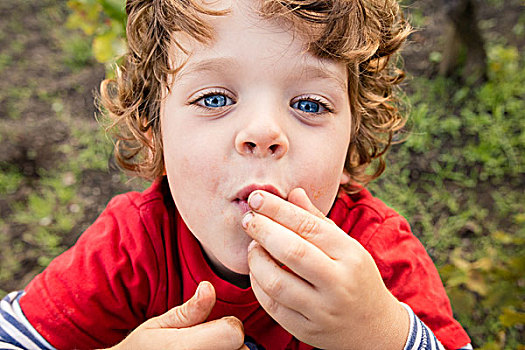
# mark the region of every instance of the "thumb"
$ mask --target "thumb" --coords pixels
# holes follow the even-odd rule
[[[207,281],[203,281],[199,285],[195,293],[188,301],[181,305],[173,308],[161,315],[150,319],[144,324],[145,328],[184,328],[193,326],[204,322],[209,315],[215,303],[216,298],[215,291],[212,284]]]

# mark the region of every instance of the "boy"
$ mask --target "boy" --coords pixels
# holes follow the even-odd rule
[[[372,177],[363,173],[373,159],[380,157],[403,122],[392,101],[391,90],[398,78],[387,69],[388,58],[397,51],[409,32],[392,0],[364,1],[237,1],[127,0],[129,55],[117,81],[102,86],[102,101],[121,129],[117,158],[124,167],[156,181],[146,192],[117,196],[71,249],[56,259],[20,293],[12,293],[3,300],[0,338],[11,347],[73,348],[234,349],[335,349],[434,349],[441,346],[434,335],[448,348],[469,348],[469,338],[452,316],[449,303],[432,262],[403,219],[360,186],[381,173],[383,162]]]

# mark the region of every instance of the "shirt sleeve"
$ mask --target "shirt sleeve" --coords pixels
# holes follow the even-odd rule
[[[0,349],[39,349],[54,350],[55,348],[50,345],[33,327],[26,319],[20,307],[19,301],[24,292],[20,291],[13,292],[4,297],[0,302]]]
[[[20,297],[20,306],[25,316],[37,332],[56,348],[92,349],[114,345],[124,338],[130,331],[149,318],[149,308],[153,301],[157,292],[159,271],[158,262],[147,231],[141,219],[141,212],[125,194],[114,198],[95,222],[82,235],[73,247],[52,261],[50,265],[27,286],[24,295]]]
[[[406,310],[409,314],[410,322],[410,329],[404,349],[405,350],[443,350],[445,349],[436,337],[430,328],[419,319],[408,305],[401,303]],[[473,350],[473,349],[470,343],[463,346],[456,350]]]

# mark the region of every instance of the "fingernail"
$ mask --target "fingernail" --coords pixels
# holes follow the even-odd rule
[[[262,205],[263,200],[263,196],[259,193],[257,192],[249,196],[248,203],[252,209],[259,209]]]
[[[247,228],[248,224],[253,217],[254,216],[252,212],[248,212],[243,216],[242,221],[242,226],[245,230]]]
[[[198,286],[195,294],[198,299],[201,297],[205,289],[207,288],[206,283],[201,282]]]
[[[248,247],[248,251],[250,251],[255,247],[256,243],[256,241],[254,240],[252,240],[249,245]]]
[[[200,283],[197,288],[195,294],[196,298],[199,299],[201,295],[202,291],[202,283]]]

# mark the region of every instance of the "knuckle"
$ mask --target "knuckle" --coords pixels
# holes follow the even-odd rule
[[[310,236],[319,232],[319,225],[318,221],[313,218],[307,216],[300,219],[299,220],[298,229],[298,233],[306,239]]]
[[[166,315],[166,320],[170,325],[180,323],[184,324],[189,322],[190,318],[189,311],[189,307],[188,309],[187,304],[184,304],[180,306],[175,308],[170,312]]]
[[[249,232],[255,237],[259,237],[263,238],[264,236],[265,235],[261,235],[262,226],[261,228],[262,223],[258,214],[252,214],[254,215],[252,219],[250,221],[248,225],[249,225]]]
[[[283,287],[283,282],[281,278],[275,276],[266,284],[265,289],[266,293],[270,295],[278,295],[282,292],[284,285]]]
[[[280,205],[269,205],[266,209],[270,217],[279,217],[284,214],[282,213],[283,207]]]
[[[271,314],[276,314],[278,310],[279,304],[274,300],[270,298],[269,297],[266,301],[265,307],[268,313]]]
[[[330,324],[333,320],[337,320],[338,319],[345,314],[346,310],[338,305],[333,304],[335,305],[327,305],[322,312],[318,316],[322,323],[323,324]],[[353,300],[352,296],[349,296],[349,299]]]
[[[290,248],[286,250],[285,255],[283,262],[287,263],[299,261],[303,259],[306,255],[306,248],[304,244],[295,244],[290,247]]]
[[[304,329],[303,327],[304,336],[308,339],[316,339],[323,335],[323,333],[320,328],[316,323],[310,322],[305,322]]]
[[[229,316],[222,319],[226,328],[225,335],[230,342],[233,348],[239,348],[243,345],[244,341],[244,328],[242,323],[237,317]]]
[[[369,255],[364,252],[359,252],[353,255],[353,262],[354,268],[358,270],[358,271],[362,271],[362,269],[367,269],[370,262]]]

